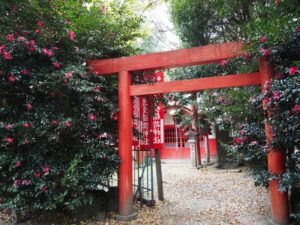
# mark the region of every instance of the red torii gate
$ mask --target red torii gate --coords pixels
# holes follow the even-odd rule
[[[118,105],[120,110],[118,122],[119,155],[122,160],[119,170],[119,219],[129,220],[134,215],[133,208],[132,158],[132,105],[131,96],[148,95],[175,92],[187,92],[211,89],[253,85],[261,85],[262,92],[266,91],[265,83],[269,81],[273,78],[273,71],[271,66],[266,64],[266,58],[261,58],[259,64],[259,72],[234,75],[223,76],[186,80],[159,83],[138,85],[131,85],[131,78],[130,73],[140,71],[164,69],[178,67],[215,63],[221,60],[246,55],[246,52],[242,51],[242,42],[231,42],[231,43],[211,45],[200,47],[163,52],[110,59],[90,61],[89,63],[92,72],[96,72],[102,75],[118,74],[118,93],[119,101]],[[286,192],[281,193],[278,189],[278,180],[274,180],[270,182],[270,193],[273,221],[279,224],[287,224],[289,220],[288,196]],[[285,154],[275,149],[270,149],[268,155],[268,169],[271,174],[282,174],[285,170]],[[265,125],[265,130],[268,144],[271,140],[271,134],[269,125]]]

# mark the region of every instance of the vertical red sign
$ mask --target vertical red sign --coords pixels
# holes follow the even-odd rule
[[[163,146],[164,138],[164,108],[162,104],[159,104],[155,110],[153,117],[154,118],[150,118],[150,111],[149,106],[150,108],[149,99],[143,96],[139,97],[134,95],[133,100],[133,126],[138,132],[142,134],[142,137],[138,138],[135,134],[133,140],[133,144],[135,148],[144,149],[150,149],[150,144],[152,141],[152,148],[160,148]],[[163,82],[164,78],[164,72],[158,72],[154,74],[155,82]]]

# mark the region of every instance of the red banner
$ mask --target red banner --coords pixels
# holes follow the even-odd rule
[[[150,105],[149,102],[149,98],[142,96],[143,97],[134,96],[133,99],[133,126],[138,132],[142,134],[142,138],[139,138],[134,135],[133,140],[133,144],[135,148],[140,149],[150,149],[150,147],[155,148],[162,148],[164,140],[164,108],[162,104],[161,104],[156,108],[154,113],[153,118],[150,118],[150,113],[149,109]],[[153,76],[156,82],[163,82],[164,78],[164,72],[158,72],[151,76]],[[145,75],[148,76],[150,75]]]

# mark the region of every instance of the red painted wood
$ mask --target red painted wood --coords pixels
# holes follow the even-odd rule
[[[278,224],[289,224],[289,211],[288,196],[287,192],[280,192],[277,186],[279,182],[278,180],[274,180],[269,183],[270,187],[270,194],[272,213],[273,221]],[[285,162],[286,158],[284,152],[277,149],[269,149],[268,157],[268,169],[271,174],[279,175],[284,173],[286,168],[285,167]],[[262,82],[261,84],[262,88],[262,92],[266,92],[267,87],[266,84],[272,80],[273,76],[273,68],[267,64],[265,58],[261,58],[259,64],[260,62],[260,71],[262,75]],[[266,123],[265,130],[266,134],[267,144],[271,143],[272,137],[270,126]],[[266,108],[265,101],[263,103],[264,110]]]
[[[119,73],[118,78],[118,104],[120,111],[118,117],[118,121],[119,155],[122,161],[120,164],[118,177],[119,195],[119,212],[121,216],[127,216],[133,214],[133,196],[132,173],[132,124],[132,104],[129,91],[130,83],[130,72],[124,71]]]
[[[196,65],[213,63],[218,62],[223,59],[231,58],[239,56],[246,55],[246,54],[242,49],[243,44],[240,42],[230,42],[232,43],[218,44],[205,46],[186,49],[177,50],[155,53],[140,55],[125,57],[101,60],[94,60],[89,62],[88,64],[91,68],[91,72],[96,72],[102,75],[117,73],[121,71],[137,71],[154,70],[171,68]]]
[[[161,159],[190,159],[190,149],[189,147],[185,147],[183,148],[162,148],[161,151]]]
[[[176,81],[160,83],[140,85],[131,85],[130,90],[130,95],[133,96],[146,95],[166,93],[177,92],[187,92],[205,90],[209,89],[226,88],[240,86],[256,85],[261,84],[261,74],[258,72],[252,73],[233,75],[213,77],[185,80]]]
[[[211,139],[209,137],[209,151],[211,156],[216,156],[217,154],[217,142],[215,138]]]

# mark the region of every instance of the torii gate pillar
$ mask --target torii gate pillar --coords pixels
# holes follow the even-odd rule
[[[272,212],[272,218],[274,222],[282,225],[285,224],[289,224],[289,211],[288,196],[287,192],[280,192],[278,188],[279,180],[275,179],[269,182],[269,187],[271,204]],[[268,169],[271,174],[276,175],[280,175],[284,173],[286,168],[285,164],[286,160],[284,152],[277,149],[270,149],[267,156],[268,162]],[[272,81],[273,75],[273,67],[267,64],[266,58],[260,58],[260,72],[262,77],[261,79],[262,93],[267,91],[268,82]],[[265,127],[266,139],[267,144],[270,144],[272,139],[272,132],[270,128],[270,125],[266,123]],[[264,110],[266,107],[265,102],[263,102]]]
[[[132,103],[130,94],[131,77],[129,71],[122,71],[118,73],[118,105],[120,111],[118,115],[118,128],[119,150],[119,155],[122,161],[120,165],[118,176],[119,196],[119,214],[116,219],[123,221],[133,220],[136,216],[133,210],[133,196],[132,173],[132,109]]]

